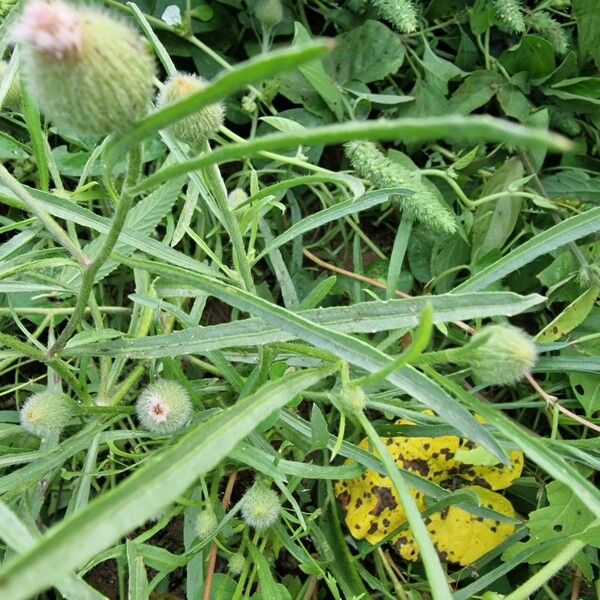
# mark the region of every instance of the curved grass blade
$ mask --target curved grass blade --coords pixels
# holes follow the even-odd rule
[[[247,85],[310,61],[326,53],[332,46],[331,40],[321,40],[313,43],[279,50],[253,58],[218,76],[215,80],[198,92],[187,96],[183,99],[151,114],[140,121],[130,130],[110,142],[106,148],[106,158],[110,166],[120,157],[125,155],[127,151],[154,133],[167,127],[178,120],[193,113],[242,89]]]
[[[233,406],[189,431],[177,443],[154,456],[131,476],[108,492],[91,501],[87,507],[49,530],[32,549],[0,567],[0,597],[15,600],[24,600],[45,589],[56,579],[82,565],[161,510],[187,489],[199,476],[213,468],[245,437],[267,417],[290,401],[294,396],[335,372],[337,365],[298,372],[278,381],[268,383]]]
[[[530,148],[546,147],[561,151],[568,151],[572,145],[568,139],[545,130],[525,127],[505,120],[487,116],[471,116],[467,117],[452,115],[442,117],[387,119],[358,122],[350,122],[300,130],[291,132],[269,134],[240,143],[223,146],[194,159],[161,169],[132,188],[130,193],[137,194],[171,178],[215,164],[251,157],[259,152],[294,148],[300,145],[337,144],[351,140],[365,139],[382,141],[401,139],[405,142],[422,142],[443,139],[460,139],[472,142],[503,142]]]
[[[539,234],[538,234],[491,265],[485,268],[455,288],[453,292],[478,291],[501,279],[537,258],[571,242],[591,234],[597,233],[600,229],[600,206],[569,218]]]

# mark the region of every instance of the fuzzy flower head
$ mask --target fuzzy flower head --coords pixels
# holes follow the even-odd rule
[[[491,325],[482,329],[474,335],[470,344],[466,349],[468,353],[465,360],[476,377],[485,383],[492,385],[511,385],[522,379],[536,363],[537,353],[535,346],[531,340],[521,329],[507,325]],[[468,351],[471,345],[473,350]]]
[[[171,434],[181,430],[186,426],[192,415],[192,404],[184,387],[177,382],[172,380],[161,379],[146,387],[137,400],[136,407],[138,418],[142,426],[149,431],[161,435]]]
[[[73,412],[70,399],[64,394],[60,392],[49,390],[45,390],[30,396],[21,409],[20,414],[20,420],[22,427],[30,433],[38,437],[43,438],[61,431],[66,425],[72,416]]]
[[[266,529],[273,525],[277,519],[281,508],[281,504],[278,494],[261,481],[256,481],[252,487],[246,492],[242,499],[242,516],[247,525],[257,530],[261,530]]]
[[[218,525],[217,517],[212,509],[209,508],[202,511],[198,514],[195,524],[195,530],[198,536],[201,541],[211,537]]]
[[[245,564],[245,559],[242,553],[238,552],[230,556],[228,564],[228,569],[231,574],[235,576],[239,575],[243,572]]]
[[[29,0],[20,18],[12,28],[12,37],[21,49],[22,69],[29,88],[44,114],[56,124],[77,134],[101,136],[128,129],[147,112],[153,91],[154,61],[148,50],[146,43],[130,26],[95,8],[67,3],[62,0]]]
[[[169,129],[174,136],[192,147],[196,147],[201,143],[210,138],[220,129],[224,122],[225,112],[223,104],[219,102],[204,107],[195,113],[187,116],[174,123]],[[162,107],[174,103],[200,90],[206,86],[206,82],[199,76],[185,73],[178,73],[166,81],[157,99],[157,106]]]

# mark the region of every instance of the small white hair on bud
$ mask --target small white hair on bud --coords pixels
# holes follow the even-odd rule
[[[78,54],[82,46],[82,38],[79,15],[73,6],[61,0],[54,0],[50,2],[44,2],[40,0],[32,0],[26,5],[20,18],[12,28],[12,38],[14,42],[21,44],[27,44],[42,54],[50,55],[58,59]]]

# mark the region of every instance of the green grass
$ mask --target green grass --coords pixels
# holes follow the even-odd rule
[[[157,59],[156,87],[179,70],[201,74],[207,86],[103,139],[86,137],[56,124],[40,110],[19,50],[4,41],[6,66],[0,78],[0,598],[309,600],[334,599],[592,599],[600,595],[600,493],[595,483],[600,465],[600,206],[598,106],[600,27],[593,0],[390,2],[283,2],[282,21],[273,28],[256,20],[256,2],[177,2],[181,23],[162,18],[168,3],[106,1],[106,8],[132,24]],[[514,517],[480,503],[465,475],[437,481],[416,459],[397,455],[389,435],[416,449],[447,435],[469,439],[475,468],[503,470],[516,450],[525,456],[523,473],[500,493],[513,504]],[[511,386],[490,386],[474,377],[466,363],[436,362],[469,343],[470,334],[491,322],[516,324],[536,340],[540,356],[530,376]],[[363,517],[376,523],[402,508],[408,520],[375,543],[352,537],[336,482],[362,478],[379,482],[398,505]],[[431,534],[431,518],[458,508],[474,522],[511,524],[515,532],[470,565],[451,563],[439,548],[449,524]],[[136,416],[136,399],[147,384],[159,378],[176,379],[192,401],[194,415],[184,429],[166,437],[143,430]],[[64,391],[71,400],[71,417],[61,430],[39,440],[20,425],[20,411],[29,396],[46,388]],[[398,187],[381,189],[352,170],[343,143],[372,139],[398,168]],[[226,104],[227,120],[211,139],[189,147],[175,138],[168,127],[219,100]],[[276,491],[283,506],[274,526],[254,531],[242,518],[242,497],[257,478]],[[440,235],[402,212],[403,200],[425,202],[433,196],[453,212],[457,233]],[[0,2],[0,40],[18,18],[26,2]],[[409,563],[396,551],[395,540],[411,529],[421,558]],[[194,528],[199,512],[213,510],[219,525],[202,539]],[[417,30],[396,31],[390,15],[416,9]],[[5,104],[18,80],[23,87],[20,105]],[[239,187],[248,199],[234,207],[227,195]],[[230,557],[243,555],[239,569],[228,569]],[[452,534],[462,550],[475,542]]]

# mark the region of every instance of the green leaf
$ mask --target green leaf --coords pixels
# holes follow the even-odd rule
[[[466,115],[478,108],[485,105],[497,92],[500,85],[503,81],[500,75],[494,71],[476,71],[470,75],[466,79],[453,95],[448,104],[448,112],[456,114]]]
[[[532,261],[536,258],[552,251],[557,248],[598,231],[600,227],[600,207],[569,218],[535,236],[503,257],[474,275],[462,284],[456,287],[454,291],[461,292],[481,290]]]
[[[300,71],[309,82],[333,113],[339,121],[343,118],[345,105],[343,95],[333,83],[323,67],[321,60],[317,59],[299,67]],[[295,22],[295,30],[294,43],[302,46],[310,43],[311,39],[309,34],[300,23]]]
[[[569,373],[569,380],[574,393],[581,406],[583,407],[588,418],[592,417],[600,408],[600,375],[596,372],[592,373]],[[598,361],[598,370],[600,370],[600,359]]]
[[[552,44],[547,40],[539,36],[533,35],[526,35],[521,38],[520,43],[514,47],[504,52],[500,57],[500,62],[507,70],[512,75],[523,71],[529,73],[532,78],[540,78],[551,74],[555,68],[555,53]]]
[[[483,204],[477,208],[473,230],[473,260],[477,261],[493,250],[501,250],[513,231],[520,213],[522,197],[504,196],[494,201]],[[513,157],[500,166],[487,181],[481,193],[482,197],[509,190],[517,190],[521,185],[513,185],[524,177],[524,168],[519,158]]]
[[[572,13],[577,22],[578,36],[579,45],[584,55],[588,55],[593,58],[598,68],[600,68],[600,13],[598,10],[598,3],[594,0],[572,0]]]
[[[340,84],[344,84],[350,81],[359,81],[366,83],[380,80],[387,76],[396,72],[402,64],[404,59],[404,49],[401,39],[385,25],[379,21],[367,20],[364,24],[337,37],[334,49],[324,60],[325,67],[332,78]]]
[[[584,539],[587,544],[600,548],[600,536],[597,530],[593,535],[587,534],[586,529],[597,520],[597,516],[578,496],[576,492],[563,483],[554,480],[546,487],[548,506],[535,510],[530,514],[528,525],[530,536],[528,541],[515,544],[505,553],[504,557],[509,559],[526,549],[534,547],[547,542],[556,542],[526,559],[529,564],[536,564],[550,561],[556,554],[557,550],[574,539]]]
[[[507,116],[512,117],[521,122],[525,122],[529,115],[529,102],[526,96],[521,92],[517,86],[510,84],[504,84],[499,87],[497,95],[498,101],[502,109]]]
[[[213,468],[245,437],[262,421],[275,411],[282,407],[300,392],[333,373],[336,367],[327,366],[319,369],[301,371],[288,376],[283,380],[268,383],[226,410],[189,431],[175,444],[158,453],[117,486],[90,502],[86,508],[48,530],[35,546],[20,556],[5,563],[0,569],[0,588],[5,596],[14,600],[23,600],[46,588],[59,577],[82,565],[130,531],[141,525],[180,495],[201,475]]]
[[[546,192],[550,198],[554,198],[568,200],[577,200],[596,204],[600,204],[600,177],[596,177],[592,176],[582,169],[568,169],[542,178],[542,183]]]

